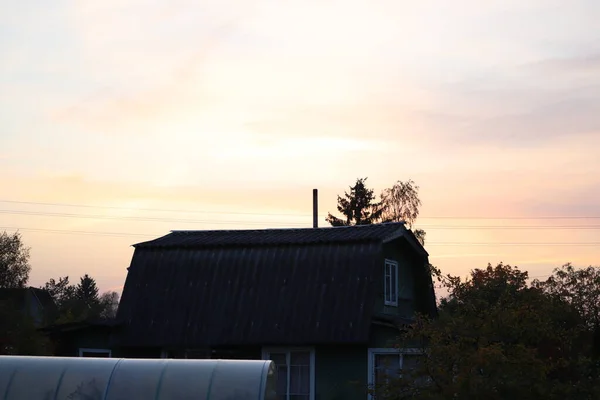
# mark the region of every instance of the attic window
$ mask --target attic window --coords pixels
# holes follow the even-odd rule
[[[398,299],[398,263],[395,261],[385,259],[384,284],[384,301],[385,305],[390,306],[398,306]]]

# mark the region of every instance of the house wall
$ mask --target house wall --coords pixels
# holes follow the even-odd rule
[[[373,325],[371,331],[369,342],[365,345],[332,345],[315,347],[315,384],[316,400],[363,400],[367,399],[368,365],[368,349],[392,347],[397,343],[397,338],[399,333],[397,329],[385,326]]]
[[[111,349],[110,344],[110,328],[106,327],[98,328],[89,327],[91,328],[76,330],[69,332],[65,332],[54,338],[55,345],[55,356],[70,357],[79,357],[79,348],[106,349]],[[113,349],[113,357],[115,357],[115,353]]]
[[[410,256],[411,249],[399,239],[383,245],[383,255],[380,264],[380,273],[377,274],[377,295],[375,301],[375,313],[378,313],[403,317],[410,318],[414,315],[416,307],[415,300],[415,287],[416,283],[415,276],[415,270],[422,267],[422,263],[415,262],[415,258]],[[398,262],[398,307],[384,305],[384,259],[389,259]]]
[[[43,308],[37,300],[32,290],[28,290],[26,294],[25,301],[25,307],[29,316],[32,318],[36,326],[40,326],[43,322]]]
[[[315,400],[366,400],[367,372],[368,364],[367,347],[364,345],[333,345],[329,346],[319,346],[315,348]]]
[[[383,348],[392,347],[398,343],[398,337],[400,333],[397,329],[391,327],[378,325],[374,324],[372,326],[368,346],[370,348]]]

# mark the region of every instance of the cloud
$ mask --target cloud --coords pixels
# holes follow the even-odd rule
[[[537,71],[541,70],[549,73],[560,74],[567,74],[572,76],[574,74],[590,74],[590,77],[595,77],[600,69],[600,49],[598,53],[585,54],[573,57],[566,57],[547,59],[532,63],[528,65],[533,71]]]
[[[597,99],[573,98],[541,105],[526,112],[518,114],[501,115],[475,122],[469,126],[461,136],[463,140],[471,140],[490,144],[495,143],[512,147],[518,146],[535,147],[543,146],[557,137],[566,137],[581,134],[592,133],[600,135],[600,94]]]
[[[587,216],[600,217],[600,178],[597,178],[589,184],[581,187],[575,187],[572,185],[567,185],[563,182],[562,189],[559,183],[556,188],[552,196],[549,192],[546,196],[537,197],[537,201],[529,203],[524,208],[524,212],[528,215],[551,216]],[[594,222],[598,222],[591,219],[578,222],[574,220],[567,224],[582,223],[588,224]],[[598,167],[597,164],[595,169],[596,171]]]

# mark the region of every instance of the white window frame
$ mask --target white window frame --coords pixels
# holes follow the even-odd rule
[[[367,378],[368,387],[372,387],[374,383],[375,375],[375,355],[395,354],[399,354],[399,369],[401,370],[403,366],[403,355],[408,354],[412,355],[419,354],[424,354],[421,349],[409,348],[403,348],[399,349],[395,348],[369,348],[368,351],[368,380]],[[374,400],[374,397],[369,392],[367,399],[370,400]]]
[[[387,306],[391,306],[398,307],[398,273],[399,273],[398,262],[390,259],[385,259],[384,268],[384,304]],[[390,284],[395,286],[395,298],[388,300],[388,293],[392,287],[388,287],[386,279],[388,275],[388,266],[390,266]],[[391,278],[392,268],[395,272],[395,278],[393,281]],[[391,292],[390,295],[391,298]]]
[[[262,360],[270,360],[270,353],[285,353],[289,360],[289,354],[292,352],[310,352],[310,389],[309,400],[315,400],[315,351],[313,347],[262,347]],[[289,392],[289,367],[288,369],[287,386]]]
[[[79,357],[83,357],[83,353],[97,353],[99,354],[104,353],[108,353],[108,358],[112,358],[112,351],[109,349],[88,348],[87,348],[79,348]]]

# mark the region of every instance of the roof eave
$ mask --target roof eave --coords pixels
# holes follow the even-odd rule
[[[399,238],[404,237],[411,246],[416,251],[421,255],[425,257],[429,256],[428,252],[425,249],[415,236],[413,232],[405,227],[401,227],[393,234],[384,239],[382,243],[388,243]]]

